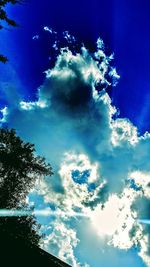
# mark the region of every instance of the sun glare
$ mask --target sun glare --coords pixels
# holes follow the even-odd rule
[[[98,232],[99,235],[113,235],[117,229],[119,222],[120,218],[118,216],[118,211],[119,205],[117,197],[115,197],[113,196],[111,200],[107,202],[104,208],[102,208],[102,205],[98,205],[91,215],[91,220],[94,227]]]
[[[98,205],[95,209],[96,210],[92,211],[91,216],[90,216],[92,224],[100,236],[105,236],[103,235],[112,236],[118,232],[124,232],[133,225],[134,221],[130,213],[130,206],[126,205],[126,201],[124,198],[120,198],[116,195],[115,194],[110,196],[108,200],[105,204],[104,207],[102,205]]]

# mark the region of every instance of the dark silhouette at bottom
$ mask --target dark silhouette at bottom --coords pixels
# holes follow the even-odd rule
[[[1,261],[0,266],[3,267],[8,267],[6,266],[13,267],[19,267],[26,266],[30,267],[30,266],[51,267],[70,267],[70,265],[66,264],[56,257],[48,253],[41,249],[37,246],[33,244],[29,243],[22,238],[15,237],[6,231],[0,231],[0,257]]]

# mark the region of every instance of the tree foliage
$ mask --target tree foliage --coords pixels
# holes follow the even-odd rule
[[[26,198],[31,189],[34,185],[36,180],[39,176],[52,175],[52,170],[50,165],[45,163],[45,159],[39,156],[35,156],[35,149],[33,144],[23,142],[20,137],[17,136],[15,130],[0,129],[0,209],[21,209],[23,208],[27,209]],[[25,217],[0,217],[0,229],[8,231],[11,229],[11,234],[18,237],[23,237],[29,242],[37,244],[41,238],[37,232],[38,225],[36,223],[35,216],[27,216]]]
[[[14,19],[9,18],[5,10],[5,8],[8,3],[13,4],[13,5],[19,3],[17,4],[21,4],[25,2],[25,0],[0,0],[0,29],[1,31],[4,27],[3,23],[4,24],[5,22],[8,26],[12,26],[15,27],[19,25],[13,20]],[[8,61],[7,57],[1,54],[0,55],[0,62],[6,63]]]

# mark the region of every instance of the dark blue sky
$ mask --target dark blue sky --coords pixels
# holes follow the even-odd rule
[[[24,4],[8,8],[9,14],[20,24],[19,28],[8,31],[5,35],[6,41],[11,46],[7,48],[7,54],[11,63],[14,67],[20,78],[27,96],[32,98],[38,86],[42,84],[44,77],[43,71],[49,68],[50,44],[50,37],[47,32],[43,32],[43,26],[49,26],[60,33],[65,30],[69,30],[74,35],[88,47],[93,49],[97,37],[100,36],[104,41],[108,53],[115,52],[115,65],[121,77],[118,85],[111,93],[114,103],[120,110],[120,117],[128,117],[131,121],[137,125],[140,131],[150,130],[149,111],[149,103],[150,95],[149,91],[150,83],[150,33],[150,20],[149,16],[150,12],[150,2],[138,0],[107,0],[77,1],[61,0],[53,1],[45,0],[41,1],[33,0],[29,0]],[[40,34],[40,39],[33,42],[32,37],[37,34]]]

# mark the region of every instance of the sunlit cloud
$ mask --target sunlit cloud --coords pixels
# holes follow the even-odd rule
[[[138,200],[145,207],[146,200],[149,198],[150,168],[149,158],[150,138],[149,132],[140,137],[137,127],[125,118],[117,118],[117,108],[113,106],[111,99],[107,92],[108,86],[116,86],[119,76],[116,70],[111,64],[114,55],[106,56],[104,49],[104,45],[101,39],[97,40],[97,50],[92,55],[83,44],[80,53],[73,53],[68,47],[61,49],[54,67],[45,71],[45,80],[37,91],[37,100],[32,102],[25,101],[18,101],[18,110],[13,110],[8,115],[8,123],[19,130],[22,134],[36,145],[38,151],[50,161],[53,167],[55,175],[38,181],[35,190],[36,194],[42,195],[46,205],[51,204],[55,205],[56,212],[35,210],[35,214],[44,216],[55,215],[60,219],[55,219],[52,225],[52,232],[47,236],[46,247],[51,246],[52,241],[58,256],[76,266],[80,265],[74,254],[74,248],[78,246],[76,229],[72,230],[70,221],[72,217],[86,218],[91,222],[91,227],[100,239],[106,238],[108,246],[126,250],[134,247],[138,248],[139,254],[149,267],[149,247],[148,243],[149,233],[145,231],[144,226],[141,222],[142,218],[142,209],[138,211]],[[51,28],[45,27],[44,31],[52,32]],[[66,38],[70,38],[69,32],[65,32]],[[68,236],[63,242],[62,238],[64,234]],[[64,251],[68,251],[67,257]],[[20,122],[25,122],[23,126]]]

